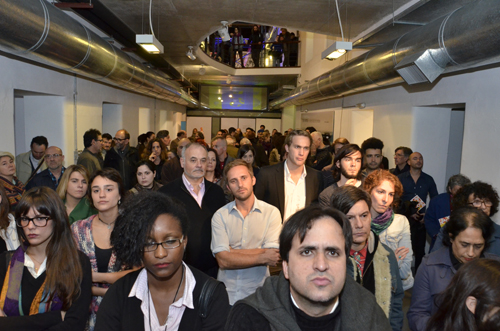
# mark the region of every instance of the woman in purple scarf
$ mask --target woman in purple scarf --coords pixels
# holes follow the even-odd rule
[[[388,171],[379,169],[372,172],[365,179],[363,186],[364,190],[370,194],[372,202],[371,211],[370,209],[372,220],[371,229],[375,234],[379,236],[381,242],[390,247],[395,253],[397,259],[404,290],[412,288],[414,280],[411,270],[411,266],[413,257],[409,222],[405,216],[393,212],[395,201],[398,201],[403,191],[402,185],[397,177],[392,174]]]
[[[89,259],[77,249],[70,230],[68,217],[63,203],[54,190],[47,187],[39,187],[29,190],[19,201],[15,216],[18,235],[22,240],[22,245],[16,250],[0,254],[0,330],[6,331],[11,330],[84,330],[88,318],[91,295],[91,271]]]

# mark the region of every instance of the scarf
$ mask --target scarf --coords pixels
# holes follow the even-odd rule
[[[21,246],[15,250],[10,261],[4,281],[0,296],[0,308],[4,311],[7,316],[23,316],[22,303],[21,283],[24,267],[24,248]],[[50,294],[46,286],[46,279],[40,288],[31,304],[29,315],[33,315],[50,311],[62,310],[62,302],[55,294],[51,301],[49,301]]]
[[[11,210],[14,210],[14,208],[17,204],[21,198],[25,191],[25,189],[24,184],[20,181],[19,181],[17,177],[14,176],[14,180],[15,184],[8,180],[2,176],[0,176],[0,181],[3,185],[6,191],[9,202],[11,206]]]
[[[394,214],[393,209],[389,208],[382,214],[380,214],[372,220],[371,225],[371,230],[378,236],[391,225],[394,219]]]

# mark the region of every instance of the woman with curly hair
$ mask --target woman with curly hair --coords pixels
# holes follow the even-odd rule
[[[411,268],[413,257],[409,222],[405,216],[394,213],[395,206],[403,191],[402,185],[397,177],[392,174],[388,171],[379,169],[372,172],[366,177],[363,186],[364,190],[370,194],[372,203],[370,211],[372,219],[371,229],[375,234],[379,236],[381,242],[390,247],[395,253],[404,290],[411,288],[414,281]]]
[[[91,270],[89,260],[83,253],[79,252],[72,238],[65,206],[54,190],[47,187],[37,187],[28,191],[19,202],[15,214],[18,235],[22,239],[22,245],[13,252],[6,252],[0,255],[0,283],[1,287],[0,302],[0,330],[84,330],[88,316],[88,309],[91,299]]]
[[[9,250],[14,250],[18,248],[20,244],[17,233],[16,225],[14,216],[10,212],[10,206],[6,191],[2,184],[0,182],[0,238],[3,240],[0,240],[0,253]]]
[[[157,181],[161,181],[161,174],[163,165],[168,158],[167,154],[168,152],[167,148],[163,142],[160,138],[156,138],[148,142],[147,147],[141,155],[141,159],[146,160],[150,160],[155,164],[156,170],[155,178]]]
[[[159,330],[176,330],[182,331],[203,330],[223,330],[229,310],[228,296],[223,284],[215,280],[198,270],[184,263],[183,259],[188,239],[188,218],[185,208],[167,196],[158,192],[142,192],[125,203],[123,211],[118,218],[116,225],[111,237],[111,244],[115,247],[118,259],[125,264],[144,268],[127,275],[111,286],[102,303],[98,313],[96,331]],[[213,283],[213,292],[209,298],[205,318],[199,316],[202,303],[200,299],[204,286]]]
[[[90,201],[87,196],[89,179],[89,175],[87,169],[81,165],[71,165],[66,169],[59,182],[57,189],[57,193],[64,203],[69,217],[70,225],[79,220],[85,219],[97,213],[96,209],[92,207]]]
[[[500,330],[500,262],[495,260],[487,259],[478,259],[463,266],[455,275],[445,291],[438,296],[439,309],[429,320],[427,326],[427,331],[454,331],[458,330],[477,331],[487,331]]]
[[[472,261],[484,258],[499,260],[498,256],[485,252],[494,229],[492,222],[484,212],[472,207],[463,207],[452,211],[450,218],[445,227],[443,242],[445,246],[424,257],[421,264],[416,273],[410,307],[407,315],[410,328],[415,331],[426,331],[428,320],[437,310],[439,304],[436,300],[437,295],[447,288],[456,272]]]

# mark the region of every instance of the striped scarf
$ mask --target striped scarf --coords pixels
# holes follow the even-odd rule
[[[21,245],[13,254],[7,270],[0,296],[0,308],[4,311],[7,316],[21,316],[25,315],[22,309],[22,304],[21,283],[24,267],[24,250]],[[49,301],[50,294],[46,286],[46,279],[36,294],[36,295],[31,304],[29,315],[33,315],[50,311],[57,311],[62,309],[62,302],[55,294],[51,301]]]

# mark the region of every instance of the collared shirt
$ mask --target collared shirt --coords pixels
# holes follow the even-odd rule
[[[35,271],[35,266],[34,262],[29,256],[27,253],[24,253],[24,264],[30,273],[35,279],[39,277],[46,269],[47,256],[44,260],[40,266],[38,270]]]
[[[214,256],[218,253],[224,251],[229,251],[233,249],[279,248],[279,235],[282,227],[280,211],[277,208],[263,201],[259,200],[254,196],[255,200],[252,208],[247,216],[243,217],[239,210],[237,209],[235,201],[230,202],[216,212],[212,219],[212,236],[211,249]],[[230,304],[233,305],[237,300],[242,299],[255,292],[258,287],[262,286],[265,280],[269,275],[269,271],[267,266],[256,266],[251,268],[228,270],[219,269],[217,279],[225,283],[229,298]]]
[[[184,173],[182,175],[182,179],[185,186],[191,195],[196,201],[200,207],[201,209],[202,205],[202,201],[205,193],[205,183],[203,179],[199,185],[199,192],[197,193],[195,192],[194,187],[187,179]]]
[[[284,171],[285,193],[285,199],[284,210],[283,221],[286,222],[286,220],[298,211],[305,208],[306,198],[306,185],[305,180],[307,175],[306,166],[303,167],[303,172],[296,185],[292,178],[286,162],[285,160],[284,165],[285,173]]]
[[[147,277],[147,270],[143,269],[139,274],[128,296],[131,297],[136,297],[142,301],[141,307],[144,317],[144,330],[169,331],[174,331],[178,330],[183,314],[186,308],[190,309],[194,309],[193,298],[193,293],[196,283],[194,276],[188,266],[183,262],[185,270],[185,282],[183,296],[169,306],[169,314],[166,323],[167,329],[165,329],[165,322],[162,326],[158,320],[158,319],[151,295],[150,296]]]
[[[39,163],[42,159],[38,160],[34,158],[33,154],[30,151],[29,157],[32,167],[32,171],[33,171],[37,168]],[[41,166],[36,173],[40,173],[43,170]]]
[[[431,199],[438,195],[437,187],[432,177],[422,171],[416,183],[413,179],[410,172],[406,172],[398,176],[403,186],[404,193],[401,197],[401,201],[410,201],[417,196],[423,201],[424,205],[420,211],[423,212],[425,211],[425,204],[427,200],[427,195],[429,195]]]
[[[350,256],[353,258],[360,273],[360,277],[362,278],[364,270],[364,267],[367,255],[367,249],[368,243],[359,251],[354,251],[352,248],[350,251]]]

